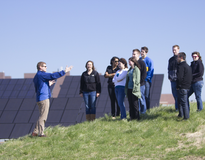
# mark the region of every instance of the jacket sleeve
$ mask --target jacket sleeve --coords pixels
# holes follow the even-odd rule
[[[141,61],[143,62],[141,67],[142,67],[141,71],[142,69],[142,74],[143,78],[142,76],[143,82],[145,80],[147,76],[146,65],[144,62],[145,61]]]
[[[183,82],[184,72],[184,67],[183,67],[180,65],[178,65],[177,72],[177,89],[181,88],[182,80]]]
[[[204,71],[204,66],[202,62],[203,61],[199,61],[198,65],[198,69],[196,69],[200,72],[198,72],[194,74],[193,73],[193,78],[196,77],[196,78],[201,77],[203,77]],[[191,67],[192,67],[192,66],[191,65]]]
[[[134,74],[132,75],[136,77],[133,77],[133,83],[134,83],[133,89],[133,93],[136,97],[141,98],[140,83],[140,71],[136,66],[133,73]]]
[[[124,79],[125,77],[126,79],[127,71],[128,70],[123,70],[121,74],[118,75],[120,76],[116,76],[116,81],[120,81]]]
[[[97,93],[101,93],[101,85],[100,78],[98,72],[97,72],[95,76],[96,82],[96,91]]]
[[[47,73],[45,71],[42,75],[43,80],[46,81],[53,80],[61,77],[65,75],[65,71],[63,69],[62,71],[53,73]]]
[[[146,79],[150,81],[152,79],[154,71],[154,67],[153,62],[150,58],[150,62],[148,64],[148,68],[147,75]]]

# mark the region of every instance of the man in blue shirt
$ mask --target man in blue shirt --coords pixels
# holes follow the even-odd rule
[[[37,70],[38,70],[33,80],[35,88],[37,105],[38,105],[39,109],[39,114],[40,112],[39,118],[37,122],[34,130],[32,134],[32,136],[35,136],[46,137],[46,135],[44,133],[45,122],[47,119],[49,108],[50,103],[49,98],[51,97],[50,86],[54,84],[55,83],[55,79],[59,78],[63,76],[72,69],[72,66],[68,67],[66,66],[65,70],[59,71],[61,72],[50,73],[46,73],[47,67],[45,62],[39,62],[37,65]]]
[[[147,58],[148,48],[144,46],[145,47],[141,47],[141,59],[145,62],[147,70],[147,75],[145,81],[145,94],[146,106],[149,111],[150,108],[150,91],[152,80],[153,75],[154,71],[154,67],[153,62],[148,56]]]

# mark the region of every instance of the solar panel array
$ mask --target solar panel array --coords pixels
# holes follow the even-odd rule
[[[34,87],[32,79],[0,79],[0,139],[4,139],[17,138],[23,136],[32,132],[39,115],[38,107],[36,104]],[[62,83],[60,91],[57,98],[53,98],[50,100],[51,104],[46,126],[50,126],[61,125],[66,126],[73,125],[85,121],[85,108],[83,99],[79,95],[80,80],[80,76],[66,76],[63,83]],[[110,104],[110,100],[108,95],[107,86],[107,79],[102,76],[100,76],[102,88],[102,92],[100,96],[97,100],[96,109],[96,118],[102,117],[106,114],[109,114],[111,110]],[[164,75],[158,74],[160,75],[154,75],[151,90],[151,108],[159,105],[160,98],[163,79]],[[129,108],[127,97],[125,100],[126,109],[128,112]]]

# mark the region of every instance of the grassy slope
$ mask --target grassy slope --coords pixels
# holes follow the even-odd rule
[[[143,115],[140,121],[135,121],[125,122],[118,119],[113,121],[109,116],[105,115],[105,117],[90,123],[86,122],[68,127],[61,127],[47,128],[45,133],[49,136],[45,138],[34,138],[28,135],[18,139],[9,141],[1,145],[0,146],[0,159],[181,159],[201,159],[205,158],[205,130],[203,129],[205,125],[205,110],[196,113],[196,104],[192,104],[191,108],[190,119],[185,121],[177,117],[178,113],[174,111],[174,107],[160,107],[151,109],[149,113]]]

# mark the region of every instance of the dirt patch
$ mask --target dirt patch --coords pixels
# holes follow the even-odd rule
[[[179,136],[186,137],[187,139],[187,141],[178,141],[178,146],[174,148],[167,148],[166,150],[167,152],[174,151],[182,149],[190,148],[188,147],[192,146],[196,146],[198,150],[199,149],[202,148],[202,144],[205,144],[205,126],[203,126],[199,131],[192,133],[184,133]],[[188,145],[187,143],[188,141]]]

